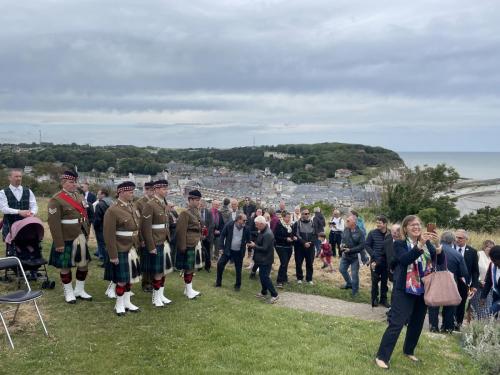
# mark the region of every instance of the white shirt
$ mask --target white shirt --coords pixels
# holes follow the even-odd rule
[[[464,256],[465,248],[467,247],[463,246],[465,247],[458,247],[458,245],[456,245],[456,249],[462,257]]]
[[[332,217],[332,219],[329,224],[334,223],[336,224],[334,231],[338,231],[343,232],[344,230],[344,219],[343,221],[341,217],[338,218]]]
[[[478,259],[479,273],[479,280],[483,282],[485,281],[485,277],[491,261],[490,260],[484,251],[478,251],[478,255],[479,261]]]
[[[9,207],[7,198],[3,188],[0,192],[0,210],[4,214],[8,214],[15,215],[19,213],[19,209],[14,209]],[[31,190],[29,190],[29,209],[33,215],[36,215],[38,211],[38,208],[35,197]],[[16,199],[19,201],[21,200],[23,191],[23,186],[14,187],[13,185],[9,185],[9,187]]]

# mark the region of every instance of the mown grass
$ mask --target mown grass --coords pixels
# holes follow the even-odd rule
[[[198,300],[188,301],[182,294],[183,286],[182,279],[175,274],[167,276],[167,294],[175,303],[164,310],[151,307],[150,296],[135,288],[136,296],[132,299],[143,311],[120,318],[113,313],[114,302],[103,295],[107,284],[102,279],[102,270],[92,261],[86,290],[94,296],[94,302],[79,302],[75,305],[64,304],[59,281],[55,290],[45,290],[41,303],[50,335],[47,339],[34,319],[30,319],[27,326],[17,322],[13,336],[16,348],[13,352],[8,348],[5,335],[1,333],[0,374],[36,374],[41,373],[64,374],[128,374],[179,373],[183,370],[193,374],[325,374],[329,373],[350,374],[383,373],[374,367],[373,358],[385,327],[383,323],[368,322],[298,311],[276,305],[268,305],[256,299],[253,295],[259,291],[259,282],[248,280],[246,272],[240,293],[233,291],[234,273],[231,269],[226,270],[222,288],[213,288],[215,273],[198,272],[193,283],[203,294]],[[400,342],[392,361],[392,373],[433,374],[479,374],[478,368],[461,350],[457,339],[453,337],[423,335],[417,353],[423,361],[417,366],[402,357]],[[292,290],[312,293],[319,288],[323,294],[349,299],[324,283],[320,283],[310,289],[293,285]],[[57,281],[57,271],[50,268],[51,277]],[[46,241],[45,252],[49,249]]]

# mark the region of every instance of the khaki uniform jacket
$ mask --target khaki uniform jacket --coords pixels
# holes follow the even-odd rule
[[[146,205],[146,203],[150,201],[150,198],[146,197],[148,196],[143,196],[135,202],[135,206],[141,216],[145,205]]]
[[[118,256],[118,252],[128,252],[132,247],[139,248],[140,241],[139,234],[140,219],[135,209],[132,204],[128,204],[118,199],[106,212],[104,216],[103,227],[103,234],[107,251],[110,259],[116,259]],[[117,235],[117,232],[134,232],[132,236],[127,236]]]
[[[149,251],[155,250],[156,245],[161,245],[166,241],[170,242],[169,221],[169,210],[164,200],[155,196],[145,204],[142,213],[141,233],[146,245],[146,249]],[[155,225],[162,225],[163,229],[156,229],[152,227]]]
[[[201,239],[201,223],[200,214],[198,209],[188,209],[181,212],[178,219],[176,229],[176,247],[178,251],[183,252],[185,251],[187,247],[195,247]]]
[[[64,247],[64,241],[73,241],[82,233],[87,236],[89,229],[89,223],[74,207],[58,196],[60,192],[59,192],[50,199],[48,205],[48,223],[55,247],[58,248]],[[74,198],[75,202],[83,207],[83,196],[77,193],[72,194],[66,192],[69,196]],[[72,224],[62,224],[61,220],[73,220],[78,218],[78,223]]]

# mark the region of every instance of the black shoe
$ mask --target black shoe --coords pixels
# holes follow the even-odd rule
[[[153,289],[151,285],[144,285],[142,288],[144,292],[148,293],[152,293],[153,291]]]
[[[206,272],[211,273],[211,270],[209,269],[205,269]]]
[[[221,287],[221,284],[215,283],[214,287],[219,288]]]
[[[352,286],[349,285],[345,285],[339,288],[342,289],[347,290],[348,289],[352,289]]]
[[[375,301],[372,301],[372,307],[378,307],[379,305],[378,301],[377,300],[373,300]]]
[[[325,264],[320,268],[323,269],[324,269],[328,267],[328,266],[329,265]]]
[[[249,278],[252,279],[256,279],[256,273],[252,273],[254,272],[250,273],[250,274]]]
[[[438,333],[440,332],[438,328],[439,327],[431,326],[430,328],[430,332],[434,333]]]
[[[380,306],[381,305],[386,308],[390,308],[392,306],[385,300],[381,300],[380,302]]]

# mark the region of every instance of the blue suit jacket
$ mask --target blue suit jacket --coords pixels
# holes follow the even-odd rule
[[[234,221],[229,221],[224,227],[221,233],[219,240],[219,249],[223,250],[225,255],[229,256],[231,251],[231,246],[233,235],[234,225]],[[243,226],[243,231],[241,245],[240,250],[244,256],[246,249],[246,245],[250,240],[250,231],[247,226]]]

